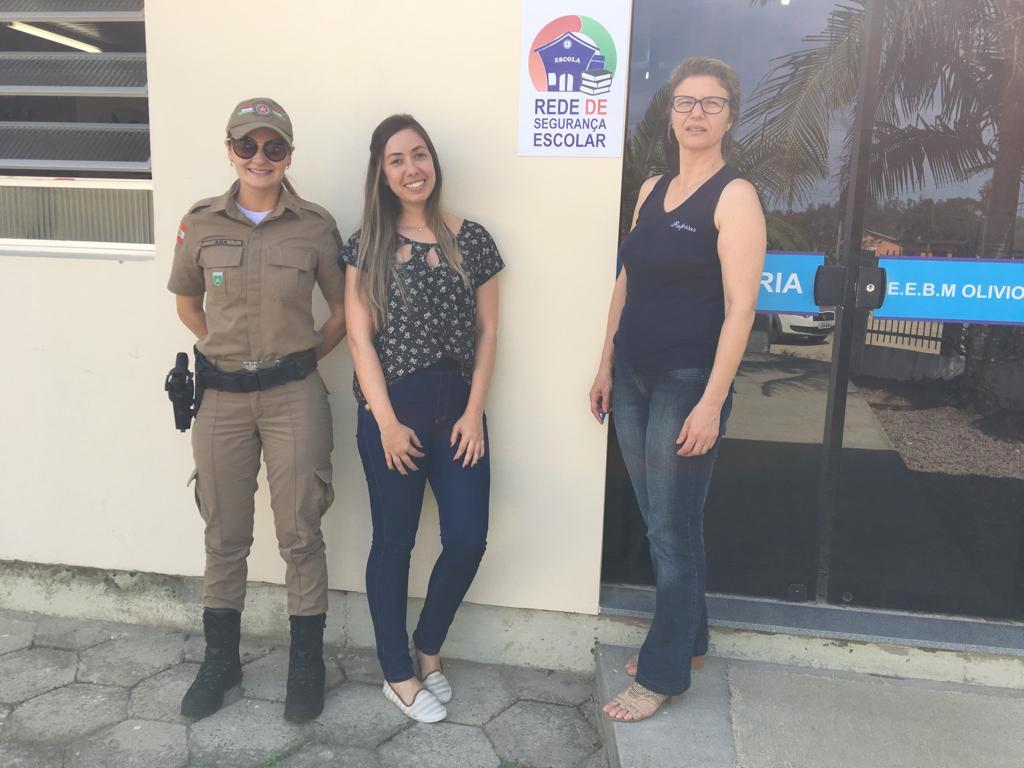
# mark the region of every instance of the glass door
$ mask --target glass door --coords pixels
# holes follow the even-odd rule
[[[913,17],[901,4],[892,5],[882,30],[883,58],[902,56],[900,67],[882,66],[872,89],[880,106],[874,117],[872,155],[865,171],[870,196],[864,212],[863,247],[869,261],[885,269],[887,291],[881,307],[859,316],[851,350],[851,377],[828,591],[829,601],[861,606],[1006,619],[1024,619],[1024,225],[1021,183],[1024,159],[1024,19],[1001,3],[942,3],[946,22],[935,27]],[[870,418],[854,424],[855,407]],[[878,437],[871,446],[862,444],[867,432]]]
[[[627,138],[621,214],[622,234],[627,231],[641,182],[664,169],[663,145],[669,96],[662,87],[675,64],[691,55],[720,57],[738,70],[743,92],[737,151],[728,160],[759,188],[766,211],[770,252],[763,277],[756,326],[736,382],[737,394],[706,507],[705,524],[709,591],[801,600],[815,594],[817,498],[836,314],[813,304],[812,289],[817,266],[837,260],[844,186],[844,142],[852,127],[852,109],[827,110],[828,120],[811,125],[821,114],[810,104],[802,111],[793,107],[793,93],[810,88],[814,99],[833,103],[833,82],[802,82],[779,90],[780,59],[803,50],[843,9],[831,0],[795,0],[791,3],[752,3],[748,0],[707,0],[682,4],[669,0],[636,0],[634,4]],[[653,583],[645,533],[615,439],[613,420],[609,448],[603,581],[639,584]],[[817,155],[805,157],[796,152],[810,132],[822,142]],[[857,87],[844,83],[842,96],[855,101]],[[859,43],[859,27],[846,31],[846,43]],[[800,76],[813,81],[817,64],[800,69]]]
[[[848,3],[825,0],[693,2],[683,12],[671,0],[635,0],[629,116],[623,188],[623,234],[642,180],[661,171],[659,150],[665,104],[660,86],[675,63],[689,55],[717,55],[738,69],[744,90],[738,150],[730,160],[759,188],[768,218],[769,248],[754,334],[737,378],[737,395],[704,515],[710,592],[1005,619],[1024,619],[1024,204],[1024,18],[1008,13],[1002,3],[935,1],[931,16],[896,0]],[[613,435],[609,447],[603,579],[607,582],[653,583],[643,529]],[[838,293],[816,305],[811,288],[820,265]]]

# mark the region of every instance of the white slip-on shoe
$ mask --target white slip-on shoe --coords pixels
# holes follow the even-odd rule
[[[446,704],[451,701],[453,694],[452,688],[449,681],[440,669],[431,673],[424,678],[422,674],[419,652],[410,640],[410,653],[411,651],[416,676],[420,679],[425,688],[435,695],[442,704]]]
[[[443,720],[447,717],[447,710],[437,697],[426,688],[421,689],[415,697],[411,705],[406,705],[386,680],[383,685],[383,693],[386,698],[398,707],[400,711],[408,717],[419,722],[428,723],[434,723]]]
[[[431,692],[442,704],[446,704],[451,701],[453,695],[451,686],[445,675],[439,670],[430,674],[421,681],[425,688]]]

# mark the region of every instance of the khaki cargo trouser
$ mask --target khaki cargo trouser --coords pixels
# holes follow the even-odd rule
[[[317,371],[303,379],[254,393],[231,393],[206,389],[192,432],[196,501],[205,524],[205,607],[243,610],[246,589],[247,559],[253,540],[254,502],[261,451],[266,462],[271,501],[280,553],[286,564],[289,615],[317,615],[327,611],[326,553],[320,525],[322,516],[334,499],[330,458],[333,447],[333,429],[326,389]]]

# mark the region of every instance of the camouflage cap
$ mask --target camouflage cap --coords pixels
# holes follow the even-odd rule
[[[293,141],[293,130],[291,121],[285,110],[274,100],[267,98],[252,98],[241,101],[232,111],[227,124],[227,133],[230,138],[235,139],[241,138],[257,128],[266,127],[280,134],[290,145]]]

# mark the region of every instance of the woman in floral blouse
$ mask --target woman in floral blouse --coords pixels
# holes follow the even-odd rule
[[[484,406],[494,364],[498,313],[498,282],[493,278],[504,265],[492,238],[481,225],[441,210],[442,175],[434,147],[424,128],[410,115],[393,115],[379,124],[372,134],[361,229],[346,243],[346,318],[355,371],[354,391],[359,404],[357,442],[369,489],[373,534],[366,572],[366,585],[378,656],[384,675],[383,694],[408,716],[425,723],[444,719],[452,690],[441,669],[440,650],[456,611],[474,577],[486,546],[490,475],[488,441]],[[430,577],[427,595],[413,638],[420,675],[414,674],[405,624],[410,560],[427,480],[438,502],[443,550]]]

